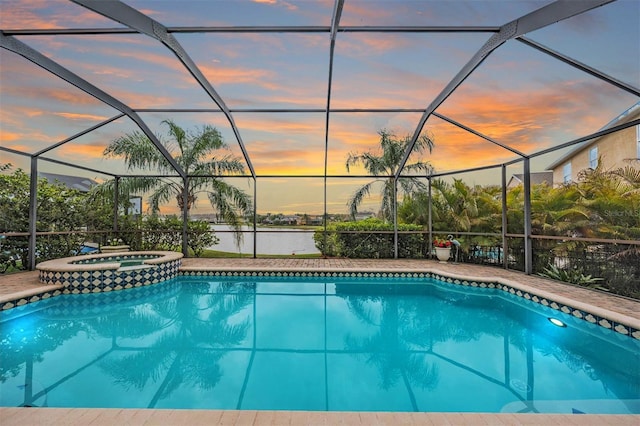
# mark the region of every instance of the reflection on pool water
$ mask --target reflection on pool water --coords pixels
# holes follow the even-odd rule
[[[272,278],[181,277],[157,285],[110,293],[62,296],[29,305],[18,313],[10,311],[2,312],[0,351],[0,406],[183,408],[363,411],[420,411],[640,413],[640,343],[633,339],[495,289],[464,288],[427,279],[288,278],[278,283]],[[556,327],[549,318],[559,318],[567,327]]]

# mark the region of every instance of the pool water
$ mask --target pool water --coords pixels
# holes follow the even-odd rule
[[[640,342],[498,290],[461,287],[428,279],[283,278],[279,283],[272,278],[181,277],[160,284],[136,289],[99,294],[60,296],[0,314],[0,405],[7,406],[309,410],[483,412],[640,413]],[[547,318],[559,318],[568,326],[556,327]]]
[[[136,266],[143,265],[145,260],[152,258],[150,257],[143,257],[123,256],[120,258],[108,257],[102,258],[91,259],[88,261],[78,262],[76,263],[83,264],[98,264],[115,263],[119,263],[121,267]]]

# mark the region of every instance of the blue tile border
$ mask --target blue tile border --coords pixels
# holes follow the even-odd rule
[[[93,264],[109,262],[131,261],[135,260],[139,260],[156,259],[161,257],[161,255],[154,254],[154,255],[149,254],[145,254],[127,255],[127,251],[122,253],[115,253],[111,255],[103,255],[98,258],[88,258],[82,259],[75,261],[69,263],[77,265]]]
[[[106,269],[87,271],[57,271],[41,270],[39,274],[40,281],[46,285],[63,285],[63,294],[87,294],[134,288],[158,283],[177,276],[182,259],[152,265],[146,265],[140,268],[128,269]]]
[[[21,297],[14,300],[4,302],[2,305],[0,310],[4,311],[10,309],[19,309],[26,305],[43,300],[46,300],[63,294],[63,288],[52,290],[37,294]]]

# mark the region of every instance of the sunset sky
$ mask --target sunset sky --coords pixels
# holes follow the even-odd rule
[[[174,35],[230,109],[258,177],[266,175],[320,175],[324,174],[325,112],[242,112],[248,109],[326,109],[330,42],[329,32],[305,33],[176,33]],[[436,111],[528,155],[596,131],[640,99],[513,39],[494,51]],[[402,33],[338,32],[336,42],[331,93],[331,109],[425,109],[493,33],[487,32],[461,33]],[[121,34],[86,35],[16,35],[18,39],[136,110],[157,109],[218,108],[168,48],[147,35]],[[31,155],[120,113],[7,49],[0,49],[0,145]],[[525,35],[529,38],[637,88],[640,81],[640,0],[620,0]],[[167,27],[219,26],[331,26],[333,0],[274,0],[148,1],[128,0],[124,2]],[[546,1],[459,1],[345,0],[340,25],[348,26],[500,26],[550,3]],[[388,129],[400,137],[414,134],[421,112],[334,112],[329,120],[328,175],[346,175],[345,160],[349,152],[376,151],[379,129]],[[124,28],[120,24],[65,0],[0,0],[0,28],[4,31],[23,29],[86,28]],[[432,116],[425,127],[436,143],[433,153],[408,161],[429,160],[439,172],[496,164],[517,158],[512,153]],[[323,178],[270,177],[257,179],[258,212],[323,213]],[[126,174],[122,160],[104,158],[102,153],[111,140],[138,128],[128,117],[124,117],[47,153],[47,157],[100,170]],[[210,123],[221,131],[232,154],[241,157],[241,150],[225,116],[220,112],[140,112],[140,116],[161,139],[167,132],[161,121],[169,118],[188,130]],[[355,188],[368,180],[328,179],[328,212],[346,212],[346,201]],[[106,176],[41,161],[39,170],[105,180]],[[0,151],[0,161],[28,170],[29,158]],[[464,175],[472,182],[499,184],[499,171]],[[565,151],[535,160],[534,171],[541,171]],[[253,194],[252,180],[236,177],[229,181]],[[194,213],[207,213],[207,206],[202,202]],[[363,208],[377,209],[374,197]],[[509,172],[522,173],[519,166]]]

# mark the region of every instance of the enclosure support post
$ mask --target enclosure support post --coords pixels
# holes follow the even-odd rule
[[[508,226],[507,219],[507,187],[506,189],[507,184],[506,175],[507,177],[506,165],[503,164],[502,167],[501,196],[502,210],[502,227],[501,231],[502,235],[502,249],[503,265],[505,269],[508,269],[508,240],[506,235]]]
[[[532,267],[533,263],[532,252],[532,245],[531,236],[532,232],[531,215],[531,193],[530,170],[530,158],[524,158],[524,182],[524,239],[524,249],[525,259],[524,272],[529,275],[532,274]]]
[[[253,221],[253,259],[257,258],[257,180],[255,177],[253,179],[254,183],[253,200],[254,198]]]
[[[325,172],[324,176],[323,189],[324,193],[323,198],[324,198],[323,213],[323,221],[322,219],[323,227],[323,233],[322,235],[323,241],[321,253],[323,258],[326,258],[327,248],[327,242],[328,238],[327,231],[328,227],[327,200],[327,180],[326,171]],[[326,149],[325,150],[325,165],[327,161],[326,157],[327,159]],[[326,170],[326,165],[324,169]]]
[[[432,211],[432,181],[431,177],[428,177],[428,230],[429,238],[427,258],[430,258],[431,254],[433,250],[433,246]]]
[[[393,211],[392,209],[394,228],[394,259],[398,259],[398,234],[397,201],[397,178],[394,177],[393,180]]]
[[[188,176],[183,176],[183,190],[182,194],[183,202],[182,217],[183,221],[182,232],[182,252],[184,257],[188,257],[188,197],[189,199],[188,188],[189,180]]]
[[[113,220],[113,225],[112,229],[114,233],[118,233],[118,215],[119,195],[119,191],[120,177],[116,175],[115,179],[114,190],[114,196],[113,194],[114,199]]]
[[[29,210],[29,230],[28,253],[28,269],[31,271],[35,270],[36,258],[36,235],[37,229],[36,225],[37,221],[37,206],[38,168],[37,157],[31,157],[30,176],[30,187]]]

